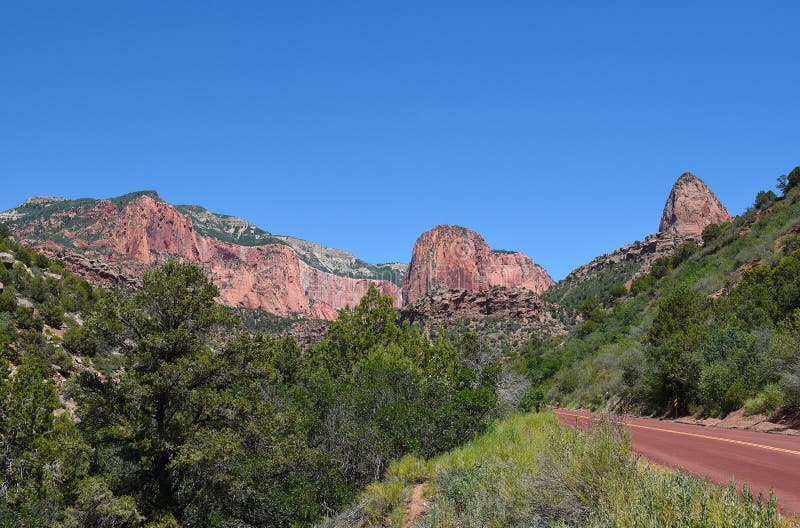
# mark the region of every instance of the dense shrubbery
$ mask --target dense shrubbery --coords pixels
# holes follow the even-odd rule
[[[0,523],[4,526],[120,527],[215,526],[282,526],[308,524],[351,499],[366,483],[381,478],[391,461],[410,453],[428,457],[454,447],[482,431],[495,415],[498,368],[474,336],[467,335],[456,344],[429,339],[398,323],[391,299],[372,287],[358,306],[345,309],[318,346],[302,350],[293,339],[247,334],[231,337],[236,314],[213,302],[219,291],[196,266],[171,262],[144,274],[142,290],[100,293],[35,253],[0,239],[21,263],[0,273],[6,289],[0,296],[0,345],[4,362],[0,367],[0,455],[4,473],[0,492]],[[72,359],[60,346],[94,364],[99,370],[83,368],[60,389],[77,401],[77,423],[66,413],[55,419],[53,411],[60,407],[52,367],[69,376]],[[63,340],[43,332],[44,325],[60,327],[66,322]],[[34,309],[18,303],[16,296],[33,301]],[[74,322],[76,311],[86,321],[82,327]],[[41,274],[43,265],[54,275]]]

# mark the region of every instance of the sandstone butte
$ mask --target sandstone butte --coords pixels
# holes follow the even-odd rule
[[[76,255],[65,255],[66,249],[51,241],[39,246],[48,253],[59,253],[66,263],[97,261],[116,268],[122,277],[137,277],[153,264],[171,258],[176,258],[201,265],[220,290],[221,301],[229,306],[259,309],[280,315],[294,314],[321,319],[335,319],[339,308],[356,305],[373,281],[382,292],[391,296],[399,308],[401,300],[400,288],[389,281],[351,278],[332,274],[314,268],[301,261],[291,247],[280,244],[241,246],[197,234],[190,217],[181,213],[167,203],[156,201],[149,196],[142,196],[120,208],[105,199],[80,214],[92,219],[88,226],[72,231],[67,217],[55,215],[43,220],[48,225],[26,226],[30,229],[43,227],[70,240],[88,259],[70,258]],[[88,270],[75,269],[79,274]]]
[[[710,224],[718,224],[731,220],[731,215],[716,196],[702,180],[693,174],[687,172],[681,175],[672,188],[665,205],[659,227],[659,232],[669,233],[676,236],[680,239],[700,239],[703,229]]]
[[[512,252],[493,252],[487,243],[478,233],[460,226],[440,225],[422,234],[416,242],[403,284],[403,303],[408,304],[420,299],[430,292],[445,289],[484,290],[497,286],[509,288],[524,288],[538,294],[542,293],[555,283],[547,272],[524,254]]]
[[[633,279],[648,272],[653,262],[660,257],[671,255],[679,244],[690,239],[701,241],[703,228],[711,224],[718,224],[731,220],[731,216],[716,196],[701,179],[690,173],[684,173],[676,181],[671,189],[663,210],[658,232],[647,236],[644,240],[623,246],[603,255],[598,256],[590,262],[575,269],[558,284],[559,294],[563,296],[578,285],[588,281],[597,280],[606,281],[610,270],[629,268],[624,284],[630,288]]]

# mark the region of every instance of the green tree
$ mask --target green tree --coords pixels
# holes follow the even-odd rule
[[[78,473],[85,468],[84,459],[76,448],[77,443],[73,424],[67,417],[55,418],[54,412],[58,407],[58,398],[54,384],[48,375],[48,365],[30,348],[22,356],[22,361],[12,376],[8,363],[0,361],[0,473],[3,482],[0,488],[0,525],[7,527],[50,527],[56,524],[62,504],[62,492]]]
[[[5,292],[0,292],[0,312],[4,312],[15,313],[17,306],[17,301],[15,297],[9,292],[3,291]]]
[[[672,291],[659,303],[658,312],[650,328],[647,338],[651,344],[658,344],[662,339],[667,339],[681,331],[686,329],[689,325],[701,322],[704,305],[704,299],[698,292],[686,287],[681,287]]]
[[[785,196],[791,189],[797,187],[800,183],[800,166],[796,166],[788,175],[783,175],[778,178],[778,189],[782,191]]]
[[[672,261],[671,257],[660,257],[655,259],[651,265],[650,273],[654,278],[659,279],[665,276],[672,268]]]
[[[636,296],[644,292],[652,290],[656,282],[656,278],[652,273],[647,273],[636,278],[632,281],[630,290],[632,295]]]
[[[721,234],[722,230],[719,224],[709,224],[703,229],[702,234],[702,238],[703,242],[707,245],[718,238]]]
[[[96,475],[103,479],[88,486],[75,505],[71,518],[80,519],[92,513],[85,509],[102,499],[109,514],[132,522],[139,513],[148,521],[187,526],[280,526],[313,520],[320,515],[322,505],[340,502],[338,475],[326,454],[305,444],[304,416],[282,397],[281,373],[273,365],[282,354],[276,352],[277,339],[243,336],[233,339],[224,348],[214,343],[213,335],[235,323],[232,312],[214,302],[219,290],[193,265],[170,262],[145,273],[141,291],[112,294],[99,302],[97,311],[87,322],[87,332],[97,337],[98,347],[123,350],[126,366],[117,383],[84,371],[80,378],[80,426],[95,451]]]
[[[617,299],[624,297],[628,293],[628,289],[622,284],[615,284],[610,290],[610,294],[612,298]]]
[[[64,320],[64,309],[60,304],[54,301],[50,301],[44,303],[39,306],[40,313],[45,323],[54,328],[60,328]]]
[[[189,438],[190,429],[200,418],[190,406],[192,394],[204,385],[210,350],[207,343],[210,331],[219,326],[230,325],[232,318],[213,301],[219,291],[196,266],[171,262],[144,274],[142,289],[133,293],[110,294],[100,305],[98,313],[89,321],[90,329],[105,338],[107,343],[125,352],[125,373],[118,383],[107,383],[88,371],[81,375],[81,425],[92,445],[106,446],[113,458],[129,465],[128,469],[109,467],[117,491],[138,496],[144,511],[157,515],[181,510],[177,495],[183,481],[171,466],[179,449]]]
[[[773,204],[777,200],[777,196],[772,190],[764,191],[763,190],[758,192],[755,199],[754,206],[757,210],[763,209]]]
[[[495,389],[498,368],[486,346],[473,335],[466,335],[455,346],[440,338],[431,341],[407,325],[400,325],[391,299],[372,286],[356,307],[342,310],[337,321],[332,323],[319,345],[308,351],[310,364],[315,365],[312,375],[304,375],[317,420],[309,429],[313,444],[321,446],[337,462],[348,483],[361,486],[380,477],[390,461],[413,451],[428,456],[458,445],[485,428],[497,405]]]
[[[314,356],[320,366],[324,367],[328,372],[335,375],[348,372],[353,364],[366,357],[369,350],[378,345],[386,346],[392,343],[400,343],[406,348],[412,347],[420,350],[424,345],[424,339],[397,324],[398,315],[391,296],[383,295],[373,282],[356,307],[346,307],[340,311],[337,319],[330,324],[321,343],[317,347]]]

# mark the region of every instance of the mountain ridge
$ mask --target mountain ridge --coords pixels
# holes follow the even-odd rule
[[[334,319],[339,309],[356,303],[370,282],[376,282],[383,292],[393,297],[397,308],[444,290],[482,291],[494,288],[523,288],[567,308],[576,308],[581,301],[646,273],[657,258],[670,254],[685,240],[700,240],[704,226],[729,220],[730,214],[704,182],[691,173],[683,173],[674,183],[664,206],[658,232],[632,244],[611,251],[572,271],[558,283],[525,253],[490,248],[481,235],[465,227],[442,224],[422,233],[415,243],[410,263],[369,264],[351,253],[287,235],[277,235],[237,216],[215,213],[199,205],[170,205],[153,190],[142,190],[107,199],[36,196],[0,214],[0,222],[7,222],[14,232],[39,249],[61,259],[75,271],[97,282],[136,285],[140,274],[147,267],[168,258],[185,259],[203,265],[219,285],[224,303],[235,307],[261,309],[280,315]]]
[[[204,229],[196,229],[191,215],[184,214],[150,191],[133,193],[106,200],[84,199],[69,201],[42,202],[20,206],[3,214],[0,221],[6,220],[16,235],[31,245],[72,265],[75,272],[92,277],[102,273],[109,280],[130,284],[148,267],[169,258],[177,258],[201,264],[220,287],[222,301],[231,306],[261,309],[280,315],[296,314],[319,319],[334,319],[339,308],[357,303],[373,281],[382,292],[393,297],[399,306],[399,287],[390,281],[371,277],[351,277],[333,274],[305,263],[286,241],[270,244],[244,246],[206,236],[200,231],[221,230],[220,224]],[[247,227],[241,220],[235,219],[231,225]],[[86,262],[92,264],[88,270],[80,266]]]

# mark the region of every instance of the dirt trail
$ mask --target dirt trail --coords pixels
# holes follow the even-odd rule
[[[408,502],[407,507],[408,512],[406,518],[409,526],[413,526],[414,521],[429,508],[429,503],[425,500],[423,492],[424,484],[416,484],[414,487]]]

